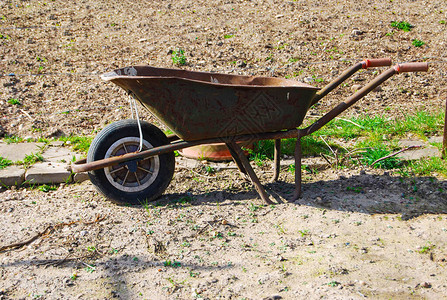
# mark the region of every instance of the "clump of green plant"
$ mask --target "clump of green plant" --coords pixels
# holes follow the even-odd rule
[[[174,65],[181,66],[186,65],[187,60],[185,55],[184,54],[184,50],[180,49],[172,51],[171,58]]]
[[[405,21],[398,22],[394,21],[392,23],[391,21],[391,26],[395,28],[399,29],[405,32],[409,32],[414,26],[409,23]]]
[[[19,143],[24,141],[23,138],[17,136],[11,135],[13,136],[5,136],[4,138],[4,142],[8,143],[6,144]]]
[[[85,153],[87,153],[91,143],[92,139],[92,137],[82,136],[76,136],[70,135],[72,136],[58,138],[60,139],[59,140],[64,142],[65,144],[69,144],[74,149],[72,150],[79,151]]]
[[[421,254],[424,254],[429,253],[434,247],[435,249],[435,245],[430,242],[426,242],[428,243],[419,250],[417,251]]]
[[[39,185],[38,189],[43,192],[47,192],[57,190],[57,187],[56,186],[52,186],[45,184],[44,184],[40,186]]]
[[[15,105],[21,105],[21,102],[18,100],[14,98],[12,98],[6,102],[10,103],[8,104]]]
[[[336,281],[332,281],[328,283],[328,286],[332,287],[336,287],[340,285],[341,283]]]
[[[0,169],[3,169],[11,165],[12,163],[13,162],[9,160],[0,156]]]
[[[17,165],[22,165],[26,168],[30,168],[29,167],[37,162],[40,162],[44,160],[44,159],[41,153],[32,153],[30,154],[25,156],[25,158],[21,161],[16,162]]]
[[[404,176],[411,174],[418,176],[428,176],[435,172],[447,176],[447,164],[444,160],[439,157],[434,157],[430,158],[426,158],[409,162],[401,171],[401,175]]]
[[[379,159],[384,157],[390,154],[391,152],[383,147],[379,147],[377,148],[368,148],[362,155],[362,161],[368,165],[371,165]],[[398,168],[401,164],[400,160],[394,156],[387,158],[378,162],[373,165],[374,168],[391,169]]]
[[[166,261],[162,264],[166,267],[171,267],[176,268],[181,267],[181,263],[177,261],[173,260],[175,261],[168,260]]]
[[[234,37],[234,34],[227,34],[223,36],[225,37],[223,38],[228,39]]]
[[[424,43],[426,42],[421,41],[423,40],[413,39],[412,41],[412,45],[416,47],[421,47],[426,44]]]

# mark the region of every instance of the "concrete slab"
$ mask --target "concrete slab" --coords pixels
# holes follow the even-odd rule
[[[62,163],[45,162],[41,163],[34,164],[30,169],[28,169],[25,176],[25,180],[32,184],[49,184],[62,183],[66,182],[71,179],[71,172],[67,170],[67,163]]]
[[[440,151],[436,147],[430,146],[426,146],[428,147],[421,148],[417,148],[414,150],[410,150],[400,153],[397,157],[403,160],[411,161],[412,160],[418,160],[423,158],[436,157],[440,157],[441,155]]]
[[[9,187],[10,186],[17,186],[21,185],[24,181],[25,174],[25,170],[22,168],[18,166],[10,166],[4,169],[0,169],[0,185]]]
[[[61,147],[48,147],[42,154],[44,161],[49,162],[65,163],[69,164],[72,161],[74,156],[76,161],[81,155],[77,153],[71,151],[70,149]]]
[[[401,147],[405,147],[418,146],[423,147],[427,144],[420,140],[400,140],[398,143],[399,146]]]
[[[430,137],[428,140],[428,143],[443,143],[443,137],[441,136],[432,136],[434,137]]]
[[[45,146],[44,145],[43,143],[14,143],[8,144],[4,143],[0,143],[0,156],[8,159],[14,162],[18,161],[22,161],[25,157],[26,155],[30,155],[32,153],[37,153],[41,151],[41,147]]]
[[[85,181],[90,180],[90,179],[87,172],[81,172],[83,173],[78,173],[74,174],[73,178],[73,182],[80,183]]]

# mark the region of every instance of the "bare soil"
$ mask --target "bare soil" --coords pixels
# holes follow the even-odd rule
[[[22,242],[26,243],[0,251],[0,299],[108,299],[112,298],[135,299],[300,299],[304,298],[355,299],[434,299],[446,297],[447,181],[437,175],[413,178],[401,177],[396,173],[370,169],[329,169],[304,174],[303,199],[287,204],[293,189],[293,175],[284,169],[278,183],[268,184],[272,169],[266,166],[255,168],[277,206],[263,206],[254,189],[232,169],[209,174],[200,169],[190,170],[178,167],[168,190],[157,203],[134,207],[116,205],[103,198],[89,182],[75,185],[62,185],[55,191],[43,192],[36,188],[0,189],[0,247]],[[446,98],[446,14],[444,1],[344,1],[340,2],[276,1],[86,1],[0,1],[0,74],[16,76],[0,76],[0,133],[35,138],[74,134],[93,134],[111,122],[130,117],[126,94],[117,87],[100,81],[99,75],[115,68],[139,64],[173,68],[171,51],[182,48],[188,61],[184,69],[237,74],[288,77],[321,87],[350,65],[364,58],[391,57],[394,62],[429,61],[430,72],[395,76],[343,115],[380,114],[397,119],[417,111],[442,111]],[[312,109],[310,114],[321,115],[375,75],[373,69],[358,74]],[[406,21],[414,26],[409,33],[389,26],[392,21]],[[143,118],[157,124],[147,111],[140,110]],[[421,48],[411,45],[414,38],[426,42]]]

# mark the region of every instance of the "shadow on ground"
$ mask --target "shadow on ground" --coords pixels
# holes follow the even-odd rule
[[[410,219],[425,214],[432,214],[447,213],[447,181],[441,181],[433,177],[395,177],[387,175],[380,175],[360,174],[347,178],[342,176],[334,180],[323,180],[312,182],[303,182],[302,198],[295,202],[296,205],[306,205],[325,209],[372,214],[401,214],[402,219]],[[195,191],[191,193],[183,193],[167,194],[151,205],[180,205],[187,202],[197,205],[247,205],[246,201],[255,198],[259,198],[253,187],[243,184],[247,189],[218,190],[206,192]],[[269,195],[277,204],[286,203],[291,199],[294,188],[293,183],[281,182],[269,183],[264,185]],[[224,200],[232,200],[231,203]]]

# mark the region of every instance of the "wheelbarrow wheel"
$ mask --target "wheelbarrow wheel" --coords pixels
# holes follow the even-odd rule
[[[156,199],[162,194],[169,184],[173,176],[175,165],[175,157],[173,152],[165,154],[151,157],[140,160],[115,165],[102,169],[89,172],[89,176],[91,181],[99,191],[112,201],[123,204],[143,204]],[[122,120],[113,123],[107,126],[94,138],[89,149],[86,162],[90,162],[137,151],[139,147],[140,143],[138,124],[136,120]],[[143,137],[143,150],[161,146],[169,143],[165,134],[155,126],[143,121],[140,121]]]

